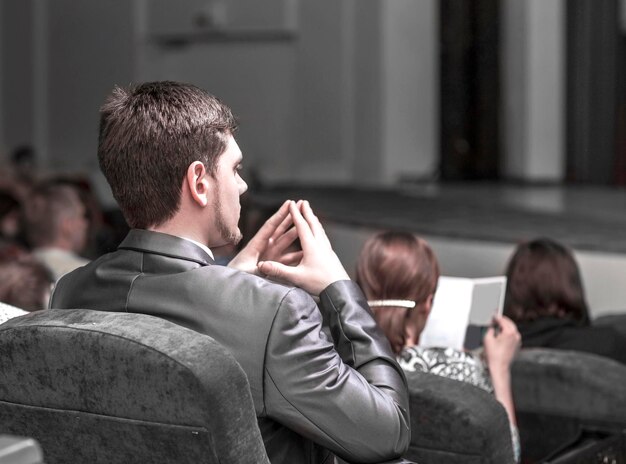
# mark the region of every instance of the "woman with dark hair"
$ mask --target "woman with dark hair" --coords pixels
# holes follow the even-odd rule
[[[525,347],[545,347],[588,352],[610,357],[626,364],[626,338],[610,327],[595,327],[591,325],[580,273],[572,252],[560,243],[546,238],[540,238],[519,245],[507,265],[507,286],[503,313],[517,323]]]
[[[375,319],[388,338],[402,368],[408,371],[422,371],[470,383],[494,394],[496,398],[504,407],[509,417],[515,454],[518,461],[520,453],[515,414],[510,382],[510,365],[519,347],[520,336],[513,322],[504,316],[495,318],[493,327],[488,330],[483,341],[484,349],[483,353],[459,351],[448,347],[426,348],[418,346],[420,335],[426,324],[431,308],[440,273],[437,258],[427,242],[409,233],[388,231],[377,234],[366,241],[358,258],[356,273],[356,280],[363,290],[373,311]],[[494,327],[498,325],[498,334]]]

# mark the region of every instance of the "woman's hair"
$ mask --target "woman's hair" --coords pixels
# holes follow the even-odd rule
[[[568,318],[586,325],[589,320],[581,278],[577,264],[571,251],[562,245],[550,239],[540,238],[519,245],[509,262],[506,273],[507,281],[504,309],[504,314],[515,322],[528,322],[544,317]]]
[[[424,305],[435,291],[439,275],[439,266],[435,255],[427,242],[409,233],[388,231],[377,234],[366,241],[359,255],[356,272],[356,280],[369,300],[401,299],[415,301],[416,307],[412,309],[397,307],[373,307],[375,319],[391,343],[394,352],[399,353],[405,345],[406,333],[405,328],[409,311],[416,311],[420,305]]]

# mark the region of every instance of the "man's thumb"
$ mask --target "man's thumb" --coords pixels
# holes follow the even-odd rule
[[[274,278],[281,278],[285,277],[288,272],[287,266],[277,262],[271,261],[264,262],[259,262],[258,267],[259,271],[264,275]]]

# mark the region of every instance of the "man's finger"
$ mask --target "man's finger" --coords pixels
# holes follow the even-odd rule
[[[300,208],[303,216],[308,223],[315,237],[325,237],[325,232],[319,220],[313,211],[308,201],[304,201],[301,208]]]
[[[295,252],[287,253],[280,258],[279,262],[285,265],[291,266],[296,265],[300,263],[303,257],[303,252],[301,251],[297,251]]]
[[[295,202],[291,202],[290,207],[290,211],[293,221],[298,233],[303,250],[306,250],[309,246],[310,243],[314,240],[314,236],[311,230],[309,225],[300,212]]]
[[[255,235],[249,242],[262,242],[263,244],[268,241],[289,214],[289,206],[292,200],[286,200],[281,206],[261,227]]]
[[[292,226],[292,228],[277,238],[274,238],[274,249],[279,251],[279,253],[283,250],[287,249],[298,237],[298,232],[296,228]]]
[[[283,265],[283,264],[273,261],[267,261],[263,262],[259,262],[258,267],[259,271],[264,275],[274,279],[285,280],[290,281],[289,277],[293,272],[295,268]]]
[[[275,241],[281,236],[293,225],[293,221],[291,215],[289,214],[289,210],[287,207],[287,212],[284,218],[277,228],[275,230],[271,238],[275,240]]]

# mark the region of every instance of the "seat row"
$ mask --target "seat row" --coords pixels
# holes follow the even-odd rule
[[[34,437],[42,446],[46,463],[78,462],[127,463],[131,462],[214,463],[268,462],[257,424],[247,378],[231,354],[209,337],[151,316],[80,310],[48,310],[14,318],[0,327],[0,433]],[[595,355],[556,350],[522,349],[512,367],[513,387],[524,462],[535,462],[571,438],[583,427],[599,427],[610,430],[626,429],[626,366]],[[507,416],[502,406],[488,393],[471,385],[422,372],[407,373],[410,392],[412,439],[406,458],[422,463],[511,463],[512,453]]]

